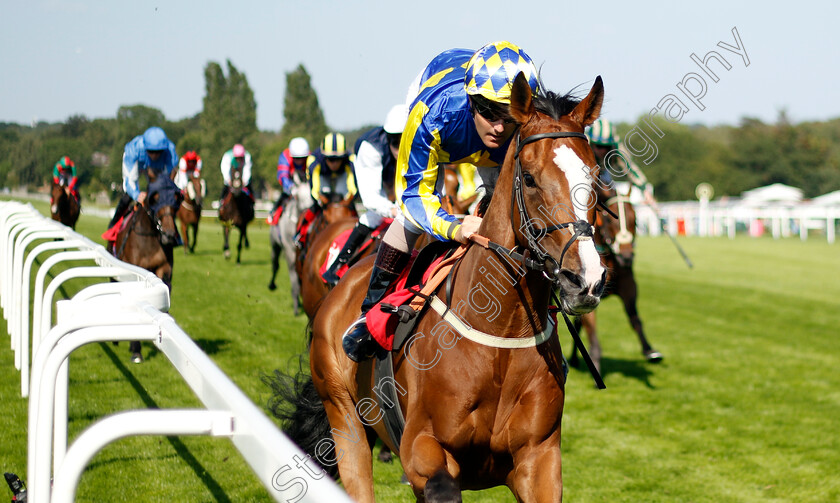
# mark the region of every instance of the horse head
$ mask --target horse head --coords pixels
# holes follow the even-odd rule
[[[563,309],[569,314],[581,314],[593,310],[598,304],[605,287],[606,273],[592,239],[595,214],[594,180],[597,175],[597,164],[584,132],[585,127],[593,123],[598,117],[603,99],[603,84],[599,75],[587,97],[579,101],[546,90],[533,98],[525,76],[521,74],[515,79],[512,89],[510,113],[520,126],[508,151],[495,192],[510,191],[511,198],[493,198],[479,233],[494,232],[507,245],[526,249],[532,259],[530,268],[535,269],[551,282],[551,288],[559,290]]]
[[[230,177],[231,181],[230,184],[231,192],[235,195],[233,196],[238,196],[244,188],[242,178],[242,172],[241,168],[237,167],[231,167],[230,173]]]
[[[348,199],[341,194],[333,193],[329,197],[329,203],[323,208],[323,214],[325,221],[329,224],[345,218],[355,217],[357,214],[352,198]]]
[[[626,194],[614,193],[603,203],[616,218],[614,218],[606,210],[598,212],[596,221],[597,233],[595,237],[597,244],[606,248],[613,254],[619,267],[631,267],[634,259],[634,249],[636,226],[636,219],[635,212],[629,197],[632,190],[632,185]]]
[[[186,188],[187,195],[192,201],[195,206],[200,207],[203,205],[203,198],[206,194],[206,186],[203,179],[198,177],[190,176]]]
[[[180,191],[169,177],[160,176],[149,182],[148,193],[143,207],[148,213],[160,236],[160,241],[163,246],[173,246],[177,243],[178,235],[174,218],[181,203],[182,196]]]

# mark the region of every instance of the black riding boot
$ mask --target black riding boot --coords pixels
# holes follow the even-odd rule
[[[389,286],[400,274],[406,265],[410,257],[409,253],[402,252],[390,246],[383,242],[380,246],[372,272],[367,293],[362,305],[362,317],[350,327],[343,337],[342,342],[343,349],[350,359],[356,362],[360,362],[370,358],[376,353],[378,345],[367,328],[365,314],[384,297]]]
[[[349,236],[342,249],[327,271],[321,277],[328,283],[334,286],[340,279],[336,272],[343,266],[348,263],[357,249],[374,229],[372,229],[358,222]]]
[[[128,208],[132,201],[132,198],[127,194],[123,194],[123,195],[118,203],[113,216],[110,222],[107,227],[107,229],[111,229],[119,220],[123,215]]]

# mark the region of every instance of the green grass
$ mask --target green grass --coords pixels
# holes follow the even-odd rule
[[[840,344],[837,339],[840,316],[840,245],[827,245],[823,239],[681,239],[696,268],[689,270],[667,238],[642,238],[638,242],[636,272],[640,288],[639,308],[649,339],[666,357],[660,365],[646,364],[617,298],[605,299],[598,316],[607,390],[597,391],[583,366],[569,373],[562,442],[565,501],[582,502],[823,502],[840,500],[840,372]],[[293,364],[304,347],[305,317],[293,318],[285,268],[279,274],[279,290],[270,293],[266,287],[270,270],[267,227],[258,221],[250,226],[251,250],[244,250],[240,267],[221,257],[221,228],[211,219],[203,219],[196,256],[175,255],[171,315],[253,401],[263,408],[269,395],[259,375]],[[77,496],[79,501],[270,501],[268,494],[227,439],[200,437],[138,437],[115,442],[97,455],[83,476]],[[129,364],[127,345],[93,344],[75,352],[70,365],[70,439],[101,417],[128,408],[201,406],[164,357],[144,344],[145,364]],[[19,373],[13,369],[13,354],[5,344],[0,351],[0,399],[5,406],[0,431],[0,469],[26,475],[26,403],[19,395]],[[400,466],[375,463],[378,501],[413,501],[408,488],[399,484]],[[465,501],[514,501],[505,487],[464,494]],[[83,215],[78,230],[98,242],[106,220]],[[66,292],[69,297],[85,285],[70,282]],[[563,333],[561,341],[568,350],[570,338]],[[35,204],[44,213],[46,204]]]

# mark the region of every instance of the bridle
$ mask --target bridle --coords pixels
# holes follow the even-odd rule
[[[522,183],[522,167],[519,157],[522,150],[528,144],[545,139],[568,138],[579,138],[589,141],[585,134],[577,132],[556,132],[538,133],[521,139],[520,132],[516,132],[516,149],[514,154],[515,170],[512,191],[512,198],[516,203],[520,219],[520,228],[524,229],[529,248],[524,254],[490,241],[478,243],[496,252],[507,256],[518,262],[528,269],[542,272],[545,277],[555,285],[559,282],[559,275],[566,252],[576,240],[584,241],[592,239],[594,231],[593,225],[584,220],[571,221],[542,228],[538,227],[531,218],[525,204]],[[573,232],[571,238],[563,248],[559,261],[543,250],[537,241],[551,232],[571,227]],[[511,204],[511,221],[513,221],[514,209]],[[535,259],[528,256],[530,251],[534,253]]]

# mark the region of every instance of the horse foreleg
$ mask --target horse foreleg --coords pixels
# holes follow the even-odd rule
[[[597,333],[596,310],[581,316],[581,322],[583,327],[587,334],[589,342],[589,355],[595,367],[600,374],[601,370],[601,358],[602,350]]]
[[[181,231],[183,242],[184,255],[187,255],[189,251],[189,241],[190,243],[188,232],[189,225],[182,220],[181,223]]]
[[[277,243],[273,242],[271,244],[271,268],[272,268],[270,280],[268,287],[269,291],[273,291],[277,289],[275,281],[277,272],[279,268],[279,264],[280,254],[282,250],[280,246]]]
[[[191,226],[193,230],[193,238],[191,242],[190,249],[190,253],[194,253],[197,242],[198,228],[198,224],[197,222],[191,225]]]
[[[625,311],[631,326],[637,335],[641,346],[642,353],[646,360],[654,363],[658,363],[663,359],[663,355],[651,346],[645,335],[642,322],[638,314],[636,305],[637,295],[637,289],[634,279],[632,283],[627,285],[624,292],[620,292],[624,305]]]
[[[223,247],[224,259],[230,259],[231,255],[229,247],[229,243],[230,225],[224,225],[223,229],[223,233],[224,241]]]
[[[516,454],[514,458],[514,470],[511,475],[510,488],[518,502],[529,503],[556,503],[562,501],[562,481],[560,439],[556,438],[548,440],[534,447],[521,449]]]
[[[417,500],[429,503],[454,503],[461,502],[461,492],[456,479],[460,469],[451,454],[448,453],[434,436],[425,432],[417,432],[407,423],[400,453],[406,475],[414,491]],[[409,443],[404,440],[414,437]]]
[[[243,246],[243,242],[245,238],[245,233],[244,229],[240,229],[239,239],[237,247],[237,256],[236,263],[239,264],[241,263],[241,251]]]

